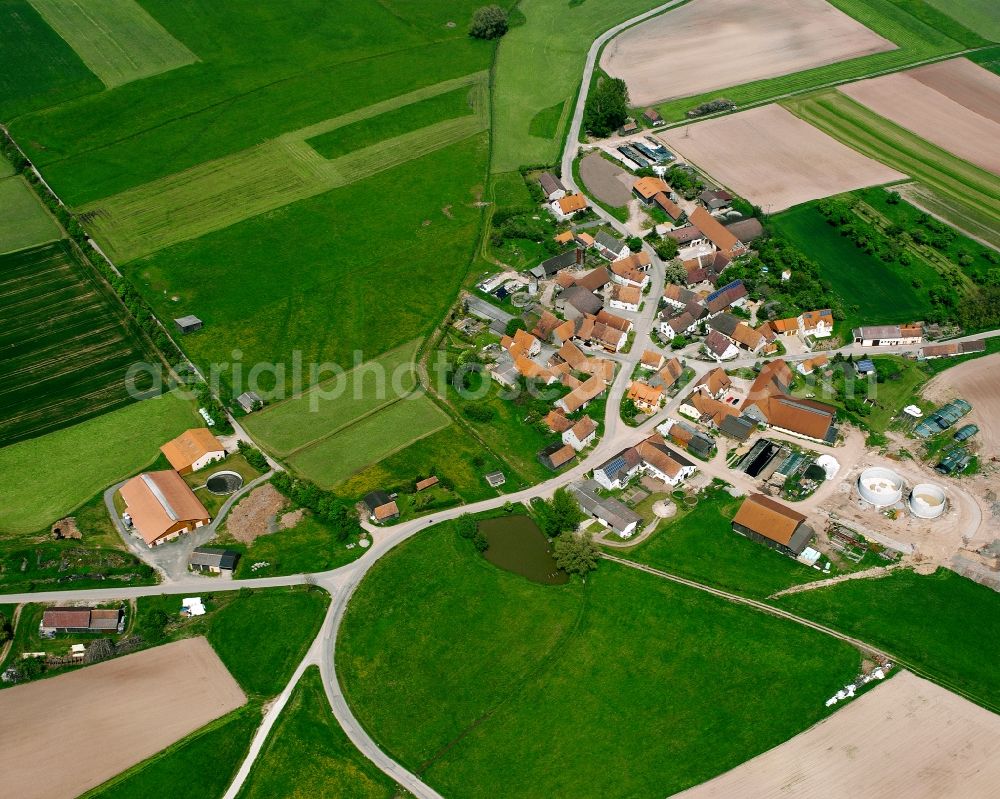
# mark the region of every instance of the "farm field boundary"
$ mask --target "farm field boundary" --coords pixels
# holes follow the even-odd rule
[[[284,206],[366,178],[478,134],[487,128],[489,111],[485,73],[475,73],[463,78],[444,82],[279,136],[257,146],[195,167],[108,198],[90,203],[79,209],[96,237],[106,244],[112,258],[123,263]],[[307,142],[328,132],[466,85],[476,88],[473,113],[420,128],[329,160],[324,158]]]
[[[361,470],[450,425],[452,419],[428,397],[421,393],[402,398],[385,408],[336,433],[315,442],[295,453],[288,462],[297,471],[325,488],[331,488]]]
[[[60,239],[63,234],[58,224],[21,176],[8,177],[4,167],[9,167],[5,161],[0,161],[0,208],[4,212],[0,218],[0,254],[7,253]]]
[[[688,110],[714,99],[725,98],[741,106],[752,105],[826,85],[844,82],[877,73],[901,70],[929,60],[963,52],[968,49],[988,45],[989,41],[966,29],[946,16],[927,6],[916,5],[910,0],[828,0],[832,4],[871,30],[896,44],[897,49],[806,70],[781,77],[765,79],[667,102],[656,106],[666,121],[683,120]]]
[[[1000,178],[953,155],[883,118],[833,88],[817,93],[785,101],[781,104],[797,116],[859,152],[907,174],[932,190],[954,208],[959,209],[974,223],[996,230],[1000,228]]]
[[[970,218],[966,212],[964,207],[947,198],[941,196],[926,186],[914,183],[897,186],[896,189],[903,198],[919,209],[961,231],[971,238],[987,246],[1000,250],[1000,228]]]
[[[332,378],[316,385],[300,395],[270,406],[246,418],[244,425],[259,441],[278,456],[284,457],[342,429],[408,394],[417,385],[413,363],[420,341],[415,340],[359,365],[339,378]],[[322,392],[332,392],[341,379],[343,388],[336,397],[325,398]]]
[[[175,69],[198,61],[197,57],[166,30],[134,0],[29,0],[30,4],[57,33],[64,39],[93,73],[109,88]]]

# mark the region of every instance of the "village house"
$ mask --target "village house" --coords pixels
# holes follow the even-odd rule
[[[623,488],[640,470],[642,465],[641,459],[635,447],[630,447],[623,450],[596,468],[593,473],[594,479],[600,486],[608,490],[615,490]]]
[[[705,350],[714,359],[718,362],[735,358],[739,353],[739,349],[732,340],[717,330],[711,329],[708,333],[703,343]]]
[[[642,381],[636,380],[630,384],[627,394],[627,398],[633,402],[639,410],[648,413],[656,412],[661,406],[663,401],[663,387],[654,387]]]
[[[529,274],[537,280],[543,280],[551,278],[561,270],[573,267],[583,263],[583,252],[577,248],[575,248],[551,257],[547,259],[537,266],[529,270]]]
[[[572,230],[566,230],[554,235],[553,240],[560,245],[566,245],[575,241],[575,235]]]
[[[620,502],[612,498],[602,497],[599,493],[599,485],[592,479],[571,484],[569,488],[580,507],[587,515],[597,520],[604,526],[609,528],[623,538],[628,538],[632,536],[642,520],[640,516]]]
[[[684,216],[684,212],[679,205],[675,202],[664,192],[660,192],[653,196],[653,203],[657,206],[670,218],[673,223],[677,222]]]
[[[854,343],[864,346],[900,346],[921,343],[923,336],[923,326],[919,323],[914,323],[907,325],[863,326],[852,330]]]
[[[119,492],[127,507],[123,518],[145,542],[150,547],[157,546],[210,523],[210,515],[187,484],[173,469],[140,474],[124,483]]]
[[[622,285],[633,286],[643,289],[649,284],[649,277],[647,272],[651,264],[650,256],[644,250],[613,262],[611,266],[614,281]]]
[[[654,201],[654,197],[658,194],[669,192],[670,188],[662,178],[656,177],[643,177],[636,180],[633,186],[632,190],[635,196],[645,205],[650,206]]]
[[[803,375],[812,375],[817,369],[821,369],[829,364],[829,357],[825,354],[821,354],[812,358],[799,362],[796,368],[799,373]]]
[[[608,305],[612,308],[629,312],[637,312],[642,301],[642,293],[641,289],[635,286],[627,285],[614,285]]]
[[[595,248],[599,254],[607,260],[612,262],[629,256],[631,251],[626,243],[616,238],[605,231],[600,230],[595,238]]]
[[[589,416],[584,415],[570,428],[566,430],[562,433],[562,440],[564,444],[568,445],[578,452],[585,448],[594,441],[598,427],[597,423]]]
[[[732,381],[728,374],[721,368],[716,368],[705,374],[694,386],[694,390],[701,392],[714,399],[720,399],[732,386]]]
[[[655,351],[646,349],[642,354],[639,365],[642,369],[650,371],[656,371],[662,368],[666,360],[663,354]]]
[[[673,487],[695,472],[697,468],[695,464],[666,445],[661,435],[653,435],[638,445],[637,450],[641,459],[644,471],[649,475]]]
[[[575,285],[563,290],[556,300],[555,307],[569,318],[575,318],[582,315],[594,315],[602,309],[604,304],[603,300],[594,293],[579,285]]]
[[[809,543],[814,535],[813,531],[805,522],[805,516],[774,500],[761,494],[753,494],[745,499],[732,522],[732,529],[739,534],[793,557],[799,556]]]
[[[399,517],[399,510],[395,501],[385,491],[372,491],[364,497],[362,502],[372,521],[379,522],[390,521]]]
[[[667,339],[672,339],[678,336],[688,335],[694,333],[698,327],[698,320],[686,311],[674,316],[670,316],[666,310],[660,314],[660,323],[659,328],[661,336]]]
[[[731,207],[733,198],[729,192],[721,189],[707,189],[698,194],[698,199],[708,211],[713,212],[727,210]]]
[[[698,207],[690,214],[690,221],[715,248],[731,259],[738,257],[747,251],[746,245],[741,242],[733,233],[702,207]]]
[[[779,359],[767,363],[759,372],[741,409],[743,413],[778,430],[817,442],[832,444],[836,439],[837,431],[835,425],[836,411],[834,407],[813,400],[796,398],[788,395],[788,388],[792,381],[792,373],[786,362]]]
[[[219,440],[206,428],[193,428],[184,432],[176,438],[163,445],[160,449],[174,470],[183,475],[199,470],[214,462],[223,460],[226,456],[225,449]]]
[[[539,175],[538,180],[547,201],[551,202],[556,201],[566,196],[566,189],[559,179],[554,175],[549,172],[544,172]]]
[[[745,307],[748,300],[748,291],[742,280],[735,280],[711,293],[705,299],[704,303],[710,315],[715,315],[724,311],[731,307]]]
[[[592,401],[603,394],[607,388],[605,381],[600,376],[591,376],[568,394],[556,401],[555,405],[566,413],[571,414],[585,407]]]
[[[549,206],[555,217],[560,221],[565,221],[571,218],[577,213],[587,209],[588,205],[587,201],[584,195],[580,194],[573,194],[564,196],[551,202]]]
[[[823,309],[804,312],[797,317],[799,331],[802,336],[810,336],[816,338],[826,338],[833,334],[834,321],[831,309]]]
[[[684,372],[684,366],[678,358],[674,357],[667,361],[659,371],[648,380],[649,384],[655,387],[660,387],[665,391],[669,390],[678,380]]]
[[[699,295],[688,289],[676,284],[667,284],[664,289],[663,295],[663,299],[665,303],[675,309],[682,310],[691,303],[700,301]]]

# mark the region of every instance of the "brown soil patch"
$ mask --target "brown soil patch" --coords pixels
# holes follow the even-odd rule
[[[730,115],[684,126],[658,134],[668,146],[705,171],[713,178],[768,212],[776,212],[804,202],[860,188],[903,179],[904,175],[856,152],[798,118],[782,107],[773,104]]]
[[[284,530],[291,529],[298,525],[300,521],[304,518],[306,511],[300,508],[282,515],[279,523],[280,529]]]
[[[840,91],[878,114],[955,155],[995,174],[1000,173],[1000,77],[963,59],[956,59],[907,72],[887,75],[839,87]]]
[[[77,525],[75,517],[66,517],[53,524],[51,528],[51,533],[53,537],[60,540],[67,539],[82,539],[82,534]]]
[[[785,743],[708,782],[677,795],[686,799],[773,799],[827,799],[831,797],[863,797],[867,799],[940,799],[944,797],[985,797],[995,795],[1000,775],[1000,717],[906,671],[845,706],[827,719]]]
[[[635,178],[623,169],[610,162],[597,151],[592,151],[580,161],[580,176],[589,193],[601,201],[613,207],[625,206],[631,199],[631,189]]]
[[[237,541],[249,545],[258,537],[273,532],[273,525],[278,513],[288,504],[288,500],[270,483],[266,483],[252,491],[233,508],[227,518],[227,530]]]
[[[632,103],[639,105],[699,94],[875,53],[896,49],[895,45],[823,0],[693,0],[682,7],[653,18],[623,32],[609,43],[601,57],[601,67],[611,75],[626,79]]]
[[[172,643],[88,667],[64,675],[4,690],[0,695],[0,770],[3,795],[23,799],[71,799],[151,756],[213,720],[243,705],[247,698],[205,638],[198,637]]]
[[[1000,381],[997,376],[1000,369],[1000,354],[993,354],[965,362],[942,372],[927,384],[922,393],[926,399],[940,403],[956,398],[966,399],[972,406],[972,411],[955,425],[955,429],[965,424],[975,423],[981,431],[969,442],[977,446],[982,461],[1000,456]]]

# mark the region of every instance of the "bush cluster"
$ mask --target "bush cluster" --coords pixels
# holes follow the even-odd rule
[[[332,492],[321,489],[311,481],[291,476],[288,472],[280,471],[272,477],[271,482],[274,487],[298,506],[308,509],[318,518],[333,528],[339,541],[345,541],[353,534],[358,534],[361,530],[356,513],[347,503]]]

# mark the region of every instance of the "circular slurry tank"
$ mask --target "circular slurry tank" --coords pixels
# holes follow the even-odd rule
[[[243,478],[239,473],[232,471],[219,471],[209,476],[206,482],[206,486],[209,491],[218,495],[228,495],[234,493],[242,487],[243,483]]]
[[[946,508],[947,502],[944,490],[938,485],[930,483],[922,483],[915,486],[911,492],[908,503],[911,511],[915,516],[925,519],[933,519],[942,515]]]
[[[902,498],[903,480],[897,473],[889,469],[880,467],[872,467],[863,471],[859,477],[858,482],[859,493],[865,501],[877,507],[885,507],[893,505]]]

